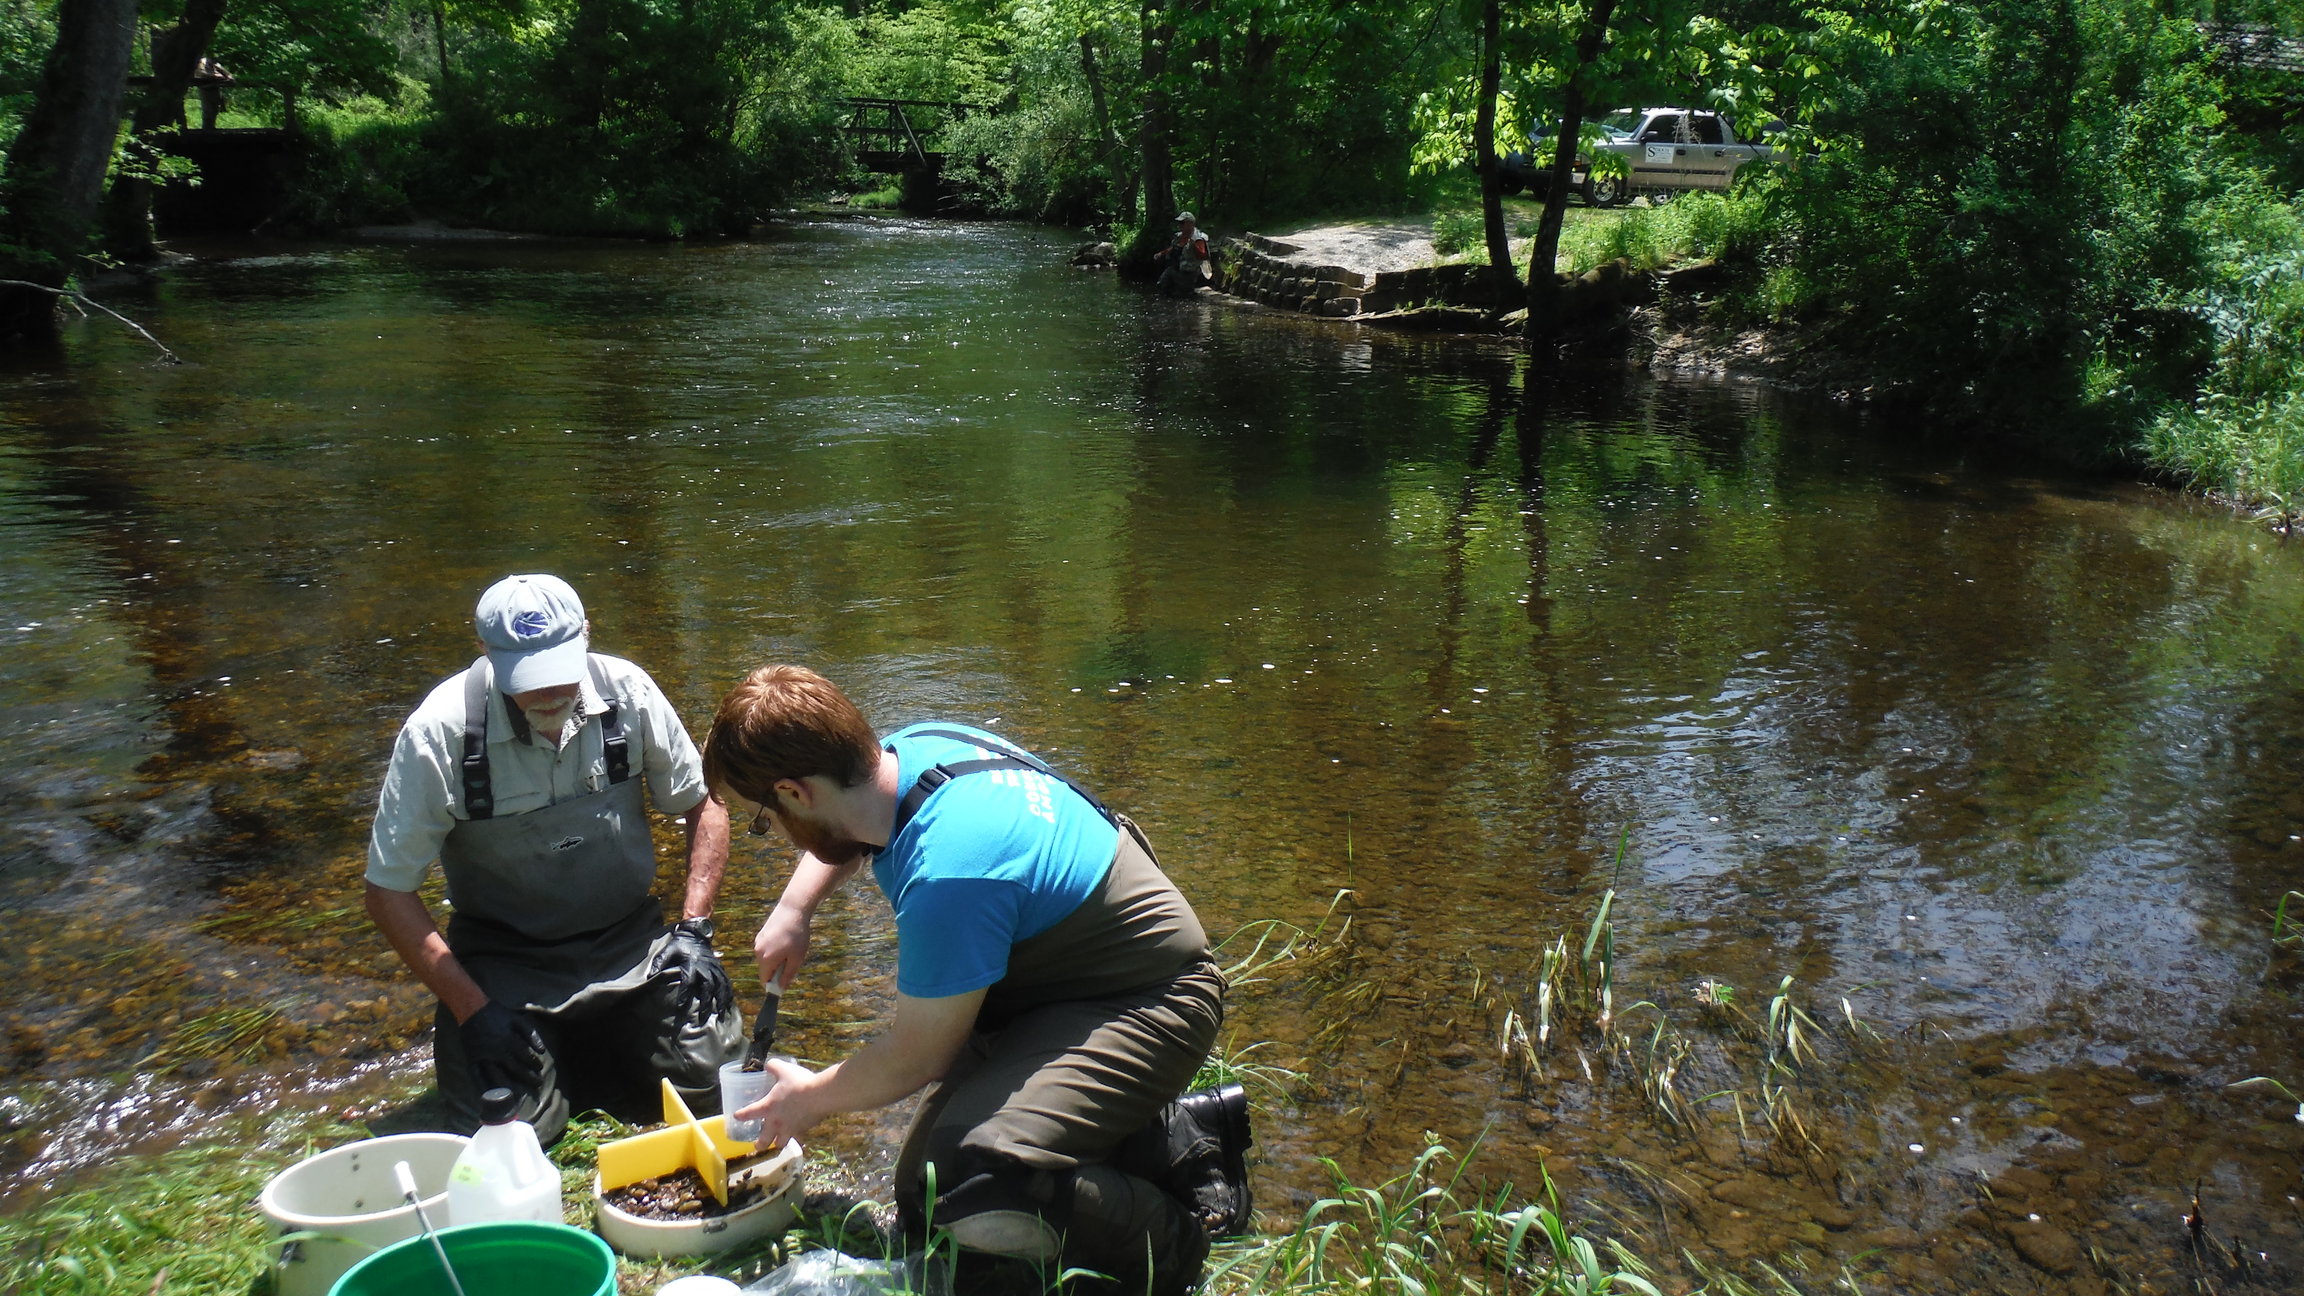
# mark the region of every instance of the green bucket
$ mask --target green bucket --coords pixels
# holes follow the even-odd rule
[[[436,1233],[467,1296],[616,1296],[615,1258],[607,1244],[594,1234],[567,1225],[536,1222],[503,1222],[456,1226]],[[430,1240],[420,1235],[388,1246],[365,1258],[344,1273],[329,1292],[332,1296],[453,1296],[454,1292]]]

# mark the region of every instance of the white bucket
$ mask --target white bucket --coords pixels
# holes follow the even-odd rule
[[[260,1194],[259,1207],[278,1235],[314,1234],[281,1244],[275,1263],[277,1296],[325,1296],[343,1272],[372,1252],[420,1233],[419,1223],[394,1182],[393,1165],[401,1160],[409,1163],[426,1216],[438,1227],[446,1228],[446,1191],[450,1169],[470,1140],[455,1134],[415,1133],[358,1141],[309,1158],[274,1177]]]

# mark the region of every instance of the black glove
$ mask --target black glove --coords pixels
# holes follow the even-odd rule
[[[469,1067],[481,1093],[501,1086],[521,1093],[533,1093],[543,1078],[545,1044],[540,1034],[519,1013],[492,999],[460,1025],[460,1034]]]
[[[652,977],[669,976],[677,977],[679,1010],[682,1022],[698,1021],[733,1013],[736,996],[726,971],[711,946],[707,920],[685,919],[672,925],[652,972]]]

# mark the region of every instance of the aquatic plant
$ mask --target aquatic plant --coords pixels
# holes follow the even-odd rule
[[[1355,893],[1348,887],[1336,891],[1319,923],[1309,930],[1278,919],[1261,919],[1244,924],[1215,945],[1212,951],[1219,959],[1227,983],[1234,991],[1266,981],[1275,970],[1304,958],[1325,945],[1334,943],[1328,934],[1331,921],[1339,924],[1338,936],[1350,922],[1350,915],[1338,916]],[[1235,953],[1244,943],[1246,950]]]
[[[2304,892],[2291,890],[2281,896],[2274,912],[2271,937],[2274,942],[2293,948],[2304,949],[2304,923],[2289,915],[2290,901],[2304,902]]]
[[[1792,1068],[1782,1060],[1788,1058],[1793,1066],[1803,1059],[1815,1061],[1815,1051],[1808,1038],[1810,1033],[1820,1030],[1815,1020],[1791,1002],[1791,993],[1794,977],[1787,975],[1782,978],[1776,993],[1770,1000],[1767,1018],[1767,1035],[1770,1066],[1788,1071]]]
[[[1336,1181],[1332,1194],[1310,1205],[1291,1232],[1225,1248],[1216,1259],[1202,1289],[1215,1292],[1292,1294],[1328,1291],[1367,1291],[1412,1296],[1441,1292],[1486,1293],[1523,1292],[1536,1296],[1606,1296],[1620,1291],[1660,1296],[1645,1264],[1613,1239],[1596,1242],[1566,1221],[1549,1175],[1544,1176],[1535,1200],[1519,1204],[1512,1185],[1479,1189],[1467,1171],[1478,1144],[1459,1157],[1429,1134],[1427,1144],[1405,1172],[1371,1187],[1353,1184],[1332,1162],[1323,1160]]]
[[[2226,1086],[2235,1089],[2257,1086],[2268,1087],[2276,1091],[2289,1101],[2298,1103],[2295,1118],[2299,1123],[2304,1123],[2304,1100],[2277,1079],[2265,1076],[2255,1076]]]
[[[164,1073],[196,1060],[227,1060],[245,1063],[256,1061],[268,1051],[266,1036],[283,1015],[280,1009],[266,1004],[220,1009],[182,1022],[160,1046],[136,1062],[136,1068],[147,1073]]]
[[[1237,1083],[1252,1092],[1261,1092],[1268,1098],[1279,1098],[1303,1078],[1300,1071],[1252,1057],[1259,1050],[1269,1047],[1272,1041],[1258,1041],[1240,1047],[1235,1036],[1222,1041],[1197,1071],[1191,1085],[1192,1089],[1202,1089]]]
[[[1692,997],[1702,1012],[1696,1021],[1683,1023],[1657,998],[1617,1004],[1619,958],[1614,919],[1621,894],[1614,885],[1605,888],[1575,937],[1563,932],[1540,945],[1517,998],[1494,990],[1498,978],[1474,968],[1471,1001],[1500,1020],[1494,1042],[1499,1061],[1531,1086],[1550,1082],[1549,1065],[1563,1053],[1573,1057],[1576,1074],[1597,1090],[1618,1067],[1656,1118],[1667,1127],[1692,1132],[1710,1109],[1734,1116],[1740,1137],[1748,1135],[1747,1112],[1757,1113],[1770,1133],[1786,1146],[1810,1153],[1823,1151],[1796,1103],[1794,1082],[1820,1061],[1819,1041],[1838,1034],[1852,1051],[1860,1042],[1880,1037],[1857,1013],[1850,995],[1839,996],[1841,1029],[1829,1031],[1799,1000],[1797,977],[1783,974],[1758,1022],[1742,1010],[1733,986],[1710,977],[1698,983]],[[1651,1014],[1642,1029],[1626,1030],[1625,1021],[1639,1013]],[[1691,1094],[1687,1081],[1700,1073],[1707,1089]],[[1619,842],[1617,869],[1623,868],[1624,843]]]

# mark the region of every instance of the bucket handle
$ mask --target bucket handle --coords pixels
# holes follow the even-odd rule
[[[274,1268],[284,1268],[302,1259],[302,1244],[309,1241],[330,1241],[351,1245],[371,1254],[380,1249],[379,1246],[341,1235],[308,1229],[283,1232],[266,1245],[278,1248],[279,1254],[274,1263]]]

